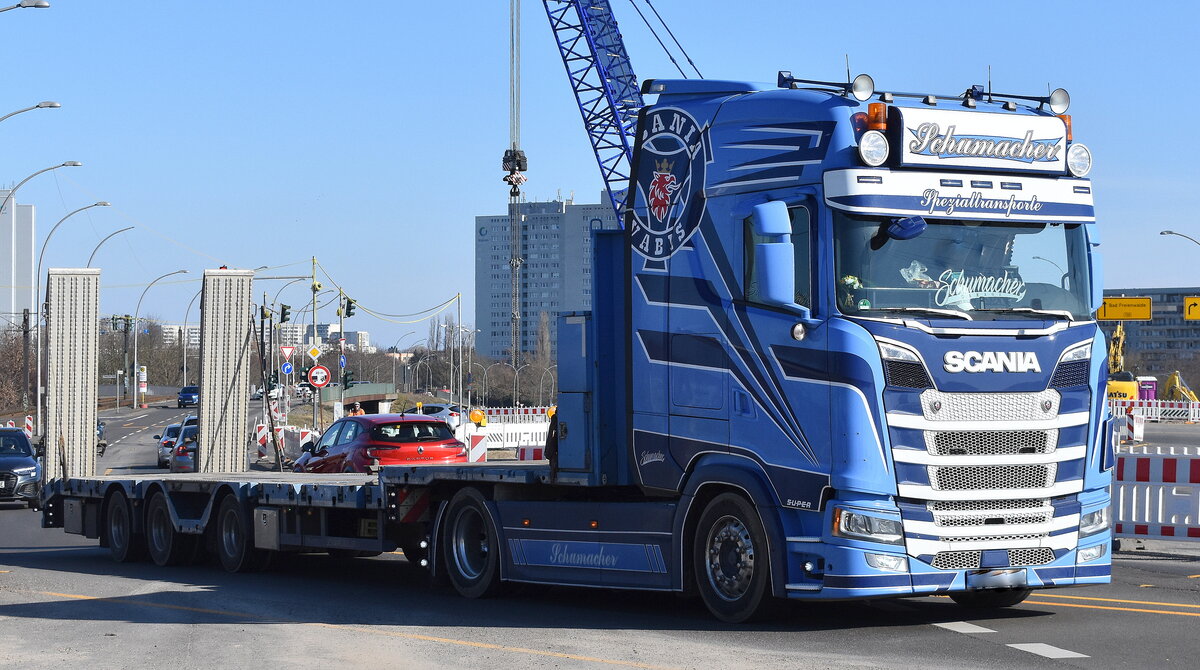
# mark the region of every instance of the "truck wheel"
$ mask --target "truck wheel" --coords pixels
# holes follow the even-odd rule
[[[160,566],[176,565],[190,558],[194,553],[198,536],[184,534],[177,531],[173,525],[167,499],[164,493],[159,491],[151,499],[146,510],[146,543],[149,555],[153,562]]]
[[[953,592],[948,594],[952,600],[960,606],[975,609],[989,609],[1014,606],[1025,600],[1030,594],[1033,589],[1025,588],[1016,588],[1012,589],[1000,589],[958,592]]]
[[[455,494],[447,508],[444,553],[447,576],[460,595],[469,598],[488,597],[497,594],[500,588],[500,562],[499,537],[486,506],[484,497],[476,489],[468,487]]]
[[[704,510],[698,523],[693,549],[693,566],[698,589],[707,608],[720,620],[731,623],[739,623],[766,616],[774,602],[769,591],[770,577],[770,563],[766,535],[755,508],[740,495],[726,492],[713,499]]]
[[[129,502],[123,493],[116,493],[109,498],[106,508],[105,538],[112,557],[116,562],[131,562],[141,560],[145,553],[145,537],[133,531],[133,517]]]
[[[270,559],[270,552],[254,549],[252,536],[250,515],[238,501],[234,495],[226,495],[221,502],[215,522],[215,543],[216,553],[223,568],[229,572],[248,572],[260,570],[266,567]]]

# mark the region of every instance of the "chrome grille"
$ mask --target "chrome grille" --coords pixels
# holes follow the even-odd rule
[[[1041,514],[989,515],[946,515],[934,517],[936,525],[947,527],[971,527],[998,524],[1030,524],[1045,523],[1051,520],[1052,512]]]
[[[1002,535],[980,536],[954,537],[950,536],[940,538],[941,541],[950,543],[959,542],[980,542],[1003,541],[1030,540],[1041,539],[1047,537],[1047,533],[1033,533],[1029,534],[1018,534]]]
[[[6,495],[10,493],[14,487],[16,482],[16,476],[11,473],[0,473],[0,492]]]
[[[979,568],[981,560],[981,551],[943,551],[936,554],[932,562],[934,568],[946,570],[976,569]]]
[[[1017,510],[1030,510],[1050,507],[1048,499],[1040,498],[1038,499],[984,500],[944,501],[928,501],[927,508],[933,512],[967,512]]]
[[[1041,454],[1053,452],[1056,446],[1057,430],[1022,430],[1015,431],[925,431],[925,439],[928,452],[935,455],[944,456],[965,455],[974,456],[1025,454]]]
[[[1053,562],[1054,558],[1054,550],[1050,548],[1041,547],[1037,548],[1009,549],[1008,553],[1010,566],[1015,567],[1037,565],[1041,565]]]
[[[1046,488],[1054,483],[1057,464],[1035,464],[1037,465],[937,466],[929,466],[931,486],[937,490],[984,490],[1034,488]]]
[[[1050,389],[1035,393],[950,393],[930,389],[921,393],[921,401],[924,417],[931,421],[978,421],[983,420],[1006,421],[1034,421],[1052,418],[1058,415],[1061,398],[1057,391]]]

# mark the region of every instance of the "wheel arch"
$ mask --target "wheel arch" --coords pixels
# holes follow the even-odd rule
[[[770,561],[771,593],[777,597],[786,597],[786,548],[785,533],[779,518],[779,503],[761,466],[752,460],[715,454],[698,462],[686,479],[674,525],[674,548],[680,569],[681,588],[686,592],[695,590],[695,579],[689,559],[700,516],[709,503],[722,493],[733,493],[743,497],[752,505],[767,536],[767,550]]]

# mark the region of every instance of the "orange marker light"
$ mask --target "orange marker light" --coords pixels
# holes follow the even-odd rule
[[[597,520],[591,520],[589,524],[592,529],[596,529],[599,525]]]
[[[878,102],[868,104],[868,129],[875,130],[886,131],[887,127],[887,107],[885,103]]]
[[[1066,127],[1066,137],[1067,141],[1073,141],[1072,124],[1072,120],[1070,115],[1063,114],[1058,116],[1064,123]]]
[[[522,525],[525,527],[529,527],[531,524],[531,520],[527,518],[526,518],[522,520]]]

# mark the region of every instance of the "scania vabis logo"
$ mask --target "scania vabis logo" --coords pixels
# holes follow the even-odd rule
[[[644,121],[633,214],[634,221],[631,230],[631,242],[637,252],[650,259],[661,260],[670,257],[691,235],[697,227],[703,212],[703,206],[687,207],[692,194],[703,186],[705,165],[707,160],[705,132],[689,114],[679,109],[670,107],[651,110]]]

